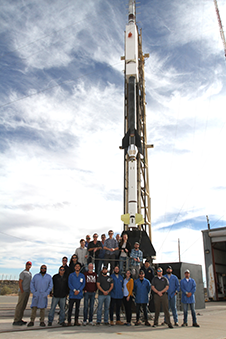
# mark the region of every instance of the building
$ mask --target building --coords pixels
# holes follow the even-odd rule
[[[208,223],[208,225],[208,229],[202,231],[204,248],[204,252],[206,272],[206,279],[208,298],[212,300],[221,300],[226,299],[226,227],[211,229]]]

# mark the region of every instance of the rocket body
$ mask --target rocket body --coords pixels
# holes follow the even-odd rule
[[[137,89],[137,84],[139,80],[138,67],[138,29],[136,23],[135,0],[130,0],[129,7],[128,24],[126,25],[125,38],[125,70],[126,88],[127,116],[127,124],[128,128],[122,142],[122,148],[126,150],[129,158],[128,173],[128,213],[122,216],[122,221],[130,226],[136,226],[141,220],[142,216],[137,214],[137,159],[136,159],[138,152],[141,152],[141,139],[137,130]]]

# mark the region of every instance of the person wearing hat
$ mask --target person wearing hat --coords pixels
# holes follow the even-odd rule
[[[26,322],[22,320],[24,312],[26,308],[30,293],[30,284],[32,277],[32,273],[31,275],[30,269],[32,265],[31,261],[27,261],[25,267],[25,269],[20,273],[19,278],[19,285],[18,302],[15,311],[14,320],[13,325],[21,326],[26,324]]]
[[[144,315],[145,323],[146,326],[150,326],[150,323],[148,322],[147,309],[148,297],[151,287],[150,281],[145,278],[144,279],[145,274],[143,270],[139,270],[139,278],[134,281],[134,291],[135,295],[136,311],[136,319],[135,326],[141,325],[139,320],[140,316],[140,308],[142,307]]]
[[[78,261],[75,265],[75,272],[70,274],[68,280],[68,285],[70,290],[69,293],[69,300],[68,321],[68,326],[71,326],[71,317],[74,303],[76,303],[75,314],[75,321],[74,325],[76,326],[80,326],[81,325],[78,321],[79,313],[80,302],[83,297],[83,291],[86,282],[84,274],[80,273],[81,265]]]
[[[131,261],[131,266],[130,266],[132,274],[134,280],[138,278],[140,268],[143,262],[143,253],[139,248],[139,242],[135,242],[134,244],[134,248],[132,250],[130,255]]]
[[[97,320],[96,325],[100,325],[101,321],[103,303],[104,305],[104,321],[105,325],[109,325],[108,319],[109,313],[109,309],[111,298],[111,292],[113,288],[114,284],[112,277],[110,277],[107,273],[107,267],[103,266],[101,273],[98,277],[97,282],[98,294],[98,301]]]
[[[182,326],[188,326],[187,319],[188,309],[188,305],[190,305],[191,312],[193,321],[193,326],[196,327],[200,327],[197,323],[195,308],[195,298],[194,294],[196,290],[196,283],[194,279],[190,278],[190,271],[187,269],[185,272],[185,278],[181,280],[180,285],[180,286],[182,293],[182,298],[181,300],[183,304],[184,318]]]
[[[170,316],[168,308],[168,301],[167,292],[169,288],[169,283],[167,278],[162,275],[163,271],[161,267],[157,267],[157,276],[154,277],[152,281],[152,285],[151,287],[154,292],[155,316],[154,323],[153,327],[157,326],[160,312],[161,304],[162,304],[163,311],[165,316],[166,322],[169,328],[173,328],[173,327],[170,320]]]
[[[174,325],[177,326],[178,326],[178,317],[176,305],[176,296],[179,291],[180,291],[180,287],[178,279],[176,275],[172,274],[172,267],[169,265],[166,270],[167,274],[163,275],[168,279],[169,283],[169,288],[167,292],[168,296],[168,300],[169,310],[171,309],[173,315],[174,321]]]

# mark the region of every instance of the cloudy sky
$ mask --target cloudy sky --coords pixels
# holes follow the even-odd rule
[[[127,21],[127,0],[25,0],[2,0],[0,6],[0,244],[0,277],[18,275],[27,259],[33,262],[33,273],[37,272],[42,263],[47,263],[49,273],[55,273],[63,255],[70,256],[79,245],[79,240],[87,234],[106,233],[110,228],[119,234],[123,228],[120,217],[123,212],[123,152],[119,150],[124,131],[124,63],[120,59],[124,54],[124,32]],[[226,84],[226,65],[213,0],[140,0],[137,10],[137,22],[143,33],[143,53],[151,53],[146,62],[147,124],[148,139],[155,147],[149,151],[149,169],[152,204],[152,222],[153,244],[157,253],[156,262],[178,261],[178,238],[181,244],[181,259],[186,262],[203,264],[202,229],[206,229],[206,215],[209,215],[211,227],[226,226],[225,194],[226,190],[226,163],[224,158],[226,139],[226,111],[225,106]],[[222,22],[226,25],[226,4],[224,0],[218,0]]]

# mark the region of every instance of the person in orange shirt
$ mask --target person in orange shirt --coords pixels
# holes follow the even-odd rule
[[[123,296],[123,301],[125,308],[126,316],[126,320],[127,322],[123,325],[131,326],[131,322],[132,312],[131,307],[132,299],[132,295],[134,284],[134,282],[131,276],[131,271],[129,270],[126,271],[126,276],[124,280],[123,288],[123,292],[124,298]]]

